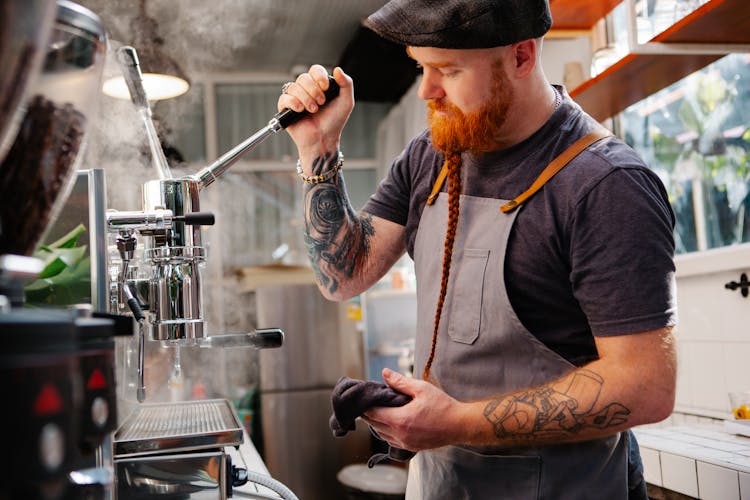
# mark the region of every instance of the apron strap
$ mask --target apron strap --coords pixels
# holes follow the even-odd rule
[[[550,163],[527,190],[516,198],[501,206],[501,211],[507,213],[515,209],[539,190],[548,181],[574,158],[588,147],[599,140],[612,135],[607,129],[600,128],[580,138]],[[448,171],[447,163],[444,164],[433,186],[431,193],[426,202],[427,205],[432,205],[436,199],[447,177]]]
[[[528,189],[514,199],[501,206],[500,210],[505,214],[515,209],[536,193],[540,189],[557,173],[561,170],[574,158],[592,144],[602,139],[613,135],[606,128],[600,128],[580,138],[567,149],[552,161],[542,172]]]
[[[442,187],[448,174],[448,165],[446,160],[433,186],[433,188],[426,202],[427,205],[432,205],[437,198]]]

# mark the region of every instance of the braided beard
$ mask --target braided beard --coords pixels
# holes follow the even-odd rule
[[[444,250],[442,266],[441,284],[434,321],[434,326],[430,353],[424,368],[422,378],[433,383],[434,385],[438,385],[436,380],[430,378],[430,369],[435,356],[436,345],[440,320],[447,291],[453,247],[457,230],[461,184],[460,172],[461,162],[461,157],[459,153],[447,153],[445,163],[448,169],[448,220],[444,245]]]
[[[510,103],[513,97],[513,92],[502,66],[497,62],[493,67],[494,82],[489,101],[477,111],[465,114],[455,105],[442,101],[428,101],[428,117],[433,145],[445,154],[445,165],[448,169],[448,218],[444,248],[440,291],[435,314],[431,350],[423,371],[422,378],[438,386],[438,382],[430,377],[430,371],[435,355],[440,319],[447,291],[453,249],[459,217],[459,203],[461,191],[461,179],[460,172],[462,164],[461,153],[465,151],[476,153],[491,151],[495,145],[497,133],[507,120]]]

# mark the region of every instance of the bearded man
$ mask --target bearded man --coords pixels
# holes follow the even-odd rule
[[[541,66],[542,37],[552,24],[547,0],[392,0],[364,22],[382,37],[402,44],[423,71],[418,94],[428,102],[430,128],[409,142],[360,214],[351,209],[344,187],[339,137],[353,106],[353,82],[339,67],[332,72],[342,94],[324,107],[328,73],[318,64],[287,86],[277,106],[313,114],[287,129],[297,145],[306,207],[306,237],[321,293],[334,300],[343,300],[369,289],[406,251],[413,258],[417,278],[418,314],[414,380],[386,369],[382,375],[389,387],[412,398],[409,403],[395,408],[376,407],[364,413],[365,421],[393,447],[418,452],[410,464],[407,498],[444,499],[609,499],[646,498],[632,426],[664,420],[672,411],[675,395],[673,216],[663,185],[635,153],[579,108],[562,87],[550,85]]]

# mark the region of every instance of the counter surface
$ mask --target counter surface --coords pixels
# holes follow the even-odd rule
[[[750,437],[729,433],[721,423],[665,427],[642,427],[633,429],[639,443],[644,464],[645,476],[648,483],[697,498],[731,500],[750,499]]]

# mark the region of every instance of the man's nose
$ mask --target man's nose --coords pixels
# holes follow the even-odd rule
[[[439,79],[435,74],[435,72],[425,69],[422,75],[418,90],[418,95],[422,100],[439,99],[445,97],[445,92],[439,83]]]

